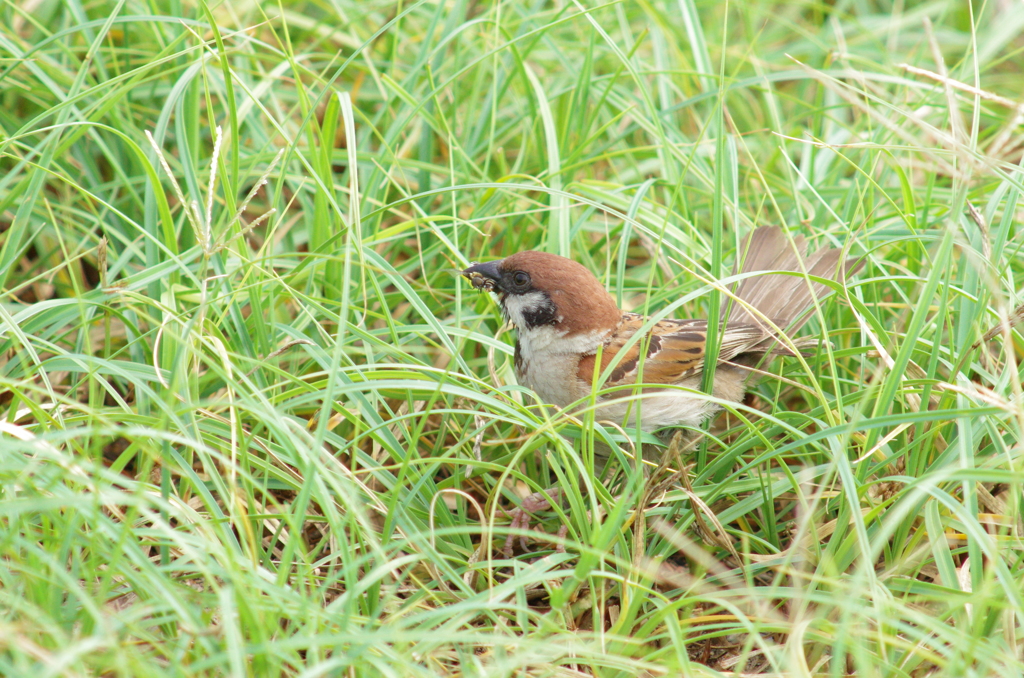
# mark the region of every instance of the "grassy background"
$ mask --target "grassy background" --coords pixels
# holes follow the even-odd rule
[[[1021,334],[1012,328],[1021,273],[1023,7],[1012,0],[852,1],[396,2],[391,0],[259,3],[34,0],[0,3],[0,662],[2,676],[635,676],[639,675],[1008,676],[1023,672]],[[830,338],[818,356],[782,364],[684,460],[686,478],[637,466],[628,455],[637,436],[547,412],[513,382],[509,334],[500,335],[494,304],[453,277],[451,268],[533,247],[571,255],[595,271],[627,308],[677,317],[705,317],[717,304],[740,237],[769,222],[867,259],[865,268],[804,330]],[[510,560],[501,554],[510,511],[524,494],[561,483],[568,507],[544,514],[543,529],[569,528],[563,554],[539,533]],[[622,445],[604,478],[592,478],[594,435]]]

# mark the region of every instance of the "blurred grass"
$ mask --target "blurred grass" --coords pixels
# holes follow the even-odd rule
[[[1022,424],[1019,313],[1024,13],[1015,2],[793,2],[448,3],[369,1],[199,4],[35,0],[0,5],[0,494],[0,675],[693,676],[713,675],[1002,676],[1022,673]],[[785,379],[764,379],[753,398],[717,422],[705,447],[685,458],[687,480],[660,486],[628,457],[636,438],[543,409],[513,380],[510,343],[490,302],[461,286],[451,269],[532,247],[569,254],[595,271],[627,308],[682,317],[707,317],[743,234],[771,222],[866,259],[866,267],[808,327],[830,338],[820,355],[772,367]],[[559,482],[569,500],[541,525],[569,527],[564,554],[537,535],[511,561],[500,555],[510,511],[524,494]],[[605,477],[594,479],[594,437],[622,444]]]

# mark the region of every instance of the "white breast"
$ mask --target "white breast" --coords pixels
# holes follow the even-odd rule
[[[569,337],[565,331],[558,330],[551,326],[543,326],[527,330],[519,330],[518,337],[519,349],[516,368],[519,382],[535,391],[542,400],[559,407],[565,407],[580,397],[577,370],[580,356],[594,353],[608,332],[594,332]]]

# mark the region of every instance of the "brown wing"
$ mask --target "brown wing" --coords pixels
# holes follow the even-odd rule
[[[671,384],[698,373],[704,365],[707,336],[707,322],[703,320],[680,320],[668,319],[657,322],[647,336],[636,342],[619,356],[620,352],[644,325],[645,318],[637,314],[624,314],[618,326],[602,347],[600,354],[601,363],[595,374],[596,355],[585,356],[580,362],[577,377],[589,384],[610,365],[614,366],[605,386],[635,384],[642,368],[642,382],[654,384]],[[763,329],[756,325],[731,324],[724,330],[718,357],[719,361],[729,360],[746,351],[757,350],[767,337]]]

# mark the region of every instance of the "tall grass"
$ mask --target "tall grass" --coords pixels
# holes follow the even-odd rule
[[[1023,673],[1022,433],[1020,301],[1024,11],[1014,2],[561,2],[146,3],[45,0],[0,5],[0,497],[0,674],[14,676],[436,676],[710,675],[1005,676]],[[489,299],[472,293],[451,270],[530,247],[570,255],[596,272],[626,308],[668,317],[714,317],[741,237],[770,222],[865,260],[865,268],[818,309],[807,330],[825,339],[817,356],[774,364],[752,397],[713,424],[705,441],[667,470],[636,463],[637,434],[548,410],[514,382],[510,342]],[[546,533],[567,525],[563,551],[539,531],[510,560],[502,554],[511,511],[527,493],[560,485],[567,501],[541,516]],[[603,474],[595,473],[595,439],[617,449]]]

